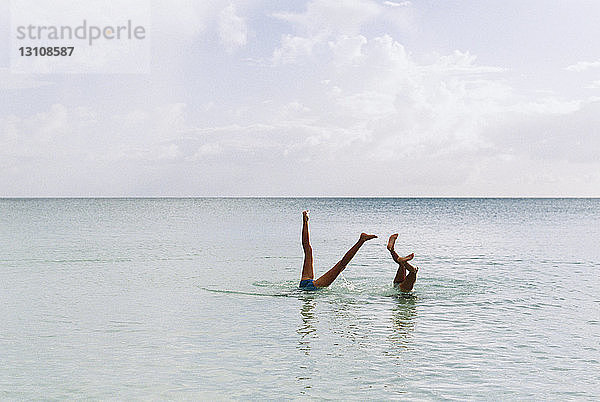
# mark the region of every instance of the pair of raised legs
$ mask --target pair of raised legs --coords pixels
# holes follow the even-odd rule
[[[303,288],[319,288],[329,286],[339,275],[345,268],[363,244],[367,241],[375,238],[378,236],[361,233],[359,239],[342,258],[342,259],[318,279],[314,280],[314,274],[312,248],[309,241],[308,216],[308,211],[303,211],[302,243],[304,252],[304,260],[300,286]],[[414,257],[414,254],[404,257],[399,257],[394,250],[394,243],[399,234],[395,234],[390,237],[388,246],[393,258],[399,265],[398,271],[394,280],[394,285],[405,291],[411,290],[415,282],[417,269],[407,262]],[[407,269],[410,273],[406,274]]]
[[[302,243],[304,251],[304,260],[301,281],[301,287],[313,288],[326,287],[330,285],[345,268],[363,244],[368,240],[378,237],[374,235],[369,235],[365,233],[361,233],[359,240],[346,253],[339,262],[319,278],[313,281],[314,275],[312,249],[309,239],[308,218],[308,211],[303,211]]]
[[[387,248],[390,252],[393,260],[399,265],[394,281],[394,286],[399,288],[403,291],[409,292],[413,287],[416,279],[418,268],[413,266],[407,262],[414,258],[414,252],[404,257],[400,257],[395,251],[394,246],[398,235],[397,233],[391,235],[388,241]],[[408,275],[405,273],[408,271]]]

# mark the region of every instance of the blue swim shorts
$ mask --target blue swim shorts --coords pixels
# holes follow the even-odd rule
[[[300,281],[299,288],[303,290],[317,290],[318,288],[314,286],[314,282],[313,279],[305,279]]]

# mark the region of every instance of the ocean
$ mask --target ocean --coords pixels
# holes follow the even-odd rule
[[[0,399],[286,399],[551,400],[600,399],[600,199],[533,199],[237,198],[135,199],[0,199]],[[311,209],[310,229],[317,277],[336,263],[363,231],[380,237],[366,243],[330,288],[308,293],[298,289],[303,258],[300,239],[303,209]],[[395,249],[402,255],[414,252],[419,272],[413,293],[398,293],[391,284],[397,268],[385,246],[390,233],[400,233]]]

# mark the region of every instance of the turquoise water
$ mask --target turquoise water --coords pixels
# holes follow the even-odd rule
[[[0,399],[249,399],[329,398],[334,399],[599,399],[600,389],[600,199],[37,199],[29,200],[0,199]],[[297,291],[302,261],[300,236],[302,209],[311,209],[311,235],[317,276],[333,265],[365,230],[381,237],[365,244],[343,274],[329,289],[316,292]],[[402,255],[413,251],[420,274],[412,294],[398,294],[391,285],[396,268],[384,246],[388,235],[399,231],[397,249]]]

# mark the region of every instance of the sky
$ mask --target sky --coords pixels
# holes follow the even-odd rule
[[[9,1],[0,0],[0,197],[292,196],[407,197],[600,197],[600,2],[594,0],[414,1],[329,0],[295,1],[152,1],[150,73],[140,74],[12,74],[9,53],[10,26]]]

